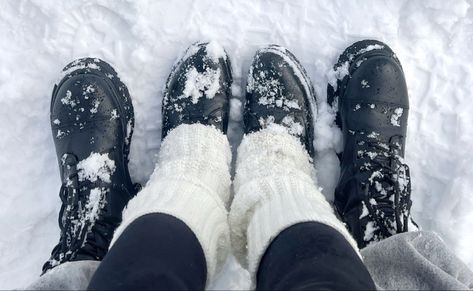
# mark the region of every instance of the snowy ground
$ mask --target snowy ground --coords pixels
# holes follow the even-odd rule
[[[413,214],[423,228],[439,232],[446,242],[469,266],[473,268],[473,248],[470,243],[473,239],[473,150],[473,104],[471,100],[473,87],[473,2],[460,0],[390,1],[314,1],[197,0],[181,1],[98,1],[0,0],[0,182],[2,186],[0,211],[0,289],[24,287],[39,275],[41,267],[58,238],[57,215],[60,206],[58,195],[60,183],[49,123],[49,104],[52,87],[64,65],[75,58],[86,56],[99,57],[113,64],[129,89],[135,106],[136,126],[132,144],[131,173],[135,181],[145,183],[153,169],[155,156],[160,145],[162,87],[176,57],[191,43],[198,40],[217,40],[225,47],[231,58],[235,79],[233,106],[237,109],[251,59],[256,49],[270,43],[277,43],[290,49],[307,69],[319,98],[319,110],[324,113],[327,78],[329,70],[341,51],[352,42],[366,38],[375,38],[390,44],[404,66],[411,99],[407,148],[407,160],[410,165],[413,182]],[[327,148],[316,159],[320,184],[327,196],[331,198],[339,167],[333,153],[335,141],[328,119],[321,118],[318,122],[320,149]],[[229,260],[223,274],[215,284],[217,288],[248,288],[248,275],[233,260]],[[238,121],[241,117],[233,112],[231,138],[234,142],[239,139]]]

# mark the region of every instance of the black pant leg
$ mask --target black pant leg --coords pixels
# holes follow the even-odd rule
[[[257,275],[257,290],[303,290],[372,289],[376,289],[373,281],[368,271],[361,260],[348,242],[338,231],[324,224],[313,222],[306,222],[291,226],[278,235],[269,246],[261,260]]]
[[[127,227],[107,254],[95,273],[89,285],[88,290],[155,290],[159,289],[174,290],[201,290],[205,288],[207,272],[205,257],[201,246],[193,232],[184,222],[170,215],[158,213],[153,213],[138,218]]]

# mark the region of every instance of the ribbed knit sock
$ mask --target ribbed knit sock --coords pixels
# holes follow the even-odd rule
[[[220,131],[212,127],[199,124],[183,124],[168,133],[161,146],[156,167],[147,184],[128,204],[123,213],[123,221],[115,233],[111,246],[128,225],[140,216],[150,213],[163,213],[171,215],[183,221],[193,231],[200,243],[205,255],[207,266],[207,284],[211,281],[224,262],[230,247],[229,232],[227,220],[227,205],[229,198],[231,181],[230,174],[231,150],[226,136]]]
[[[315,170],[305,149],[297,138],[293,137],[284,130],[275,125],[260,131],[246,135],[243,139],[238,151],[236,174],[234,181],[235,197],[232,204],[229,217],[232,245],[237,258],[243,266],[248,268],[250,274],[254,277],[260,261],[266,249],[274,238],[285,229],[297,223],[312,221],[319,222],[332,227],[341,233],[358,253],[357,245],[343,224],[335,215],[333,209],[315,184]]]

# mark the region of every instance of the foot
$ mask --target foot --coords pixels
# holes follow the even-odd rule
[[[394,53],[386,44],[372,40],[365,40],[356,43],[345,50],[334,67],[335,74],[328,87],[328,101],[338,110],[337,121],[343,132],[344,145],[341,157],[341,176],[335,192],[335,205],[340,215],[361,248],[372,242],[378,241],[394,234],[407,231],[410,223],[411,191],[409,168],[403,161],[404,154],[409,106],[407,88],[401,64]]]
[[[59,243],[54,247],[50,259],[43,265],[43,273],[52,268],[67,261],[90,260],[102,260],[107,251],[115,229],[121,221],[121,213],[130,198],[136,193],[137,189],[131,181],[128,169],[128,157],[134,122],[133,106],[127,89],[110,65],[98,59],[85,58],[74,61],[64,68],[64,77],[54,89],[52,96],[50,118],[62,182],[60,193],[62,204],[58,221],[61,232]]]
[[[305,147],[309,154],[313,155],[313,125],[316,109],[315,96],[312,85],[304,69],[294,55],[284,48],[276,45],[272,45],[257,52],[251,65],[247,83],[246,102],[244,111],[245,133],[251,133],[275,124],[281,125],[292,135],[298,138]]]
[[[231,95],[231,88],[232,78],[230,61],[224,49],[216,42],[208,43],[197,43],[190,46],[183,56],[173,68],[168,80],[164,91],[163,106],[163,128],[162,133],[163,139],[173,129],[181,124],[191,124],[198,123],[215,127],[226,134],[228,125],[229,103]]]

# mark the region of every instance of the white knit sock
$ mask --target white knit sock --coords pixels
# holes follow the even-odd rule
[[[339,231],[358,253],[356,243],[340,220],[336,217],[332,208],[318,189],[315,182],[315,170],[306,151],[298,139],[290,135],[283,129],[277,126],[271,127],[245,136],[238,150],[238,156],[234,183],[235,197],[231,207],[229,218],[232,244],[237,258],[243,266],[247,268],[254,279],[260,260],[266,249],[274,238],[285,229],[297,223],[312,221],[323,223]]]
[[[230,174],[231,152],[227,137],[220,131],[212,127],[199,124],[188,125],[184,124],[171,131],[163,141],[159,154],[157,165],[147,185],[128,204],[123,213],[123,221],[114,234],[112,245],[128,225],[140,216],[150,213],[163,213],[171,215],[185,222],[197,237],[204,252],[207,265],[207,285],[210,282],[225,260],[230,247],[229,234],[227,219],[227,205],[229,198],[231,181]]]

